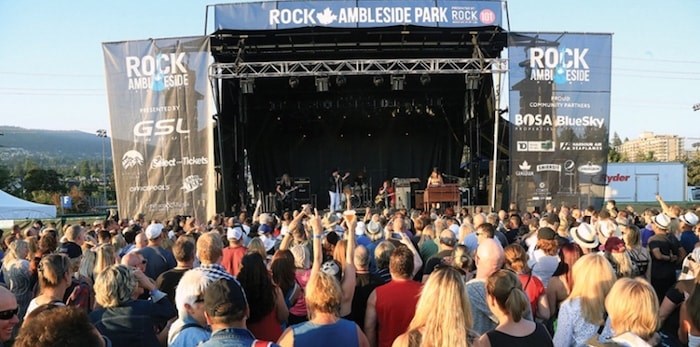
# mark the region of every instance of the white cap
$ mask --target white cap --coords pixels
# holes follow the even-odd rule
[[[227,229],[227,239],[232,240],[240,240],[243,236],[243,231],[241,227],[237,226],[236,227],[230,228]]]
[[[694,226],[697,225],[698,221],[698,216],[694,213],[689,211],[680,217],[680,220],[684,223],[690,226]]]
[[[671,222],[671,219],[664,213],[660,213],[653,218],[653,223],[658,227],[663,230],[668,230]]]
[[[355,229],[355,233],[358,237],[359,236],[365,235],[366,227],[365,223],[361,221],[359,221],[356,226]]]
[[[145,233],[145,237],[146,235],[147,239],[152,240],[158,238],[161,234],[164,227],[163,224],[157,223],[153,223],[155,224],[151,224],[146,228]]]

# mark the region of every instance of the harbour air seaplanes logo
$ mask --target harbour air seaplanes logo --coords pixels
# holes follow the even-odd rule
[[[180,53],[160,53],[155,55],[137,56],[129,56],[125,58],[125,63],[128,80],[128,90],[143,90],[150,89],[157,92],[161,92],[174,87],[189,86],[189,76],[188,71],[185,65],[186,57],[185,52]]]

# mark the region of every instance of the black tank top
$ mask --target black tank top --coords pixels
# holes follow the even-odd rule
[[[529,346],[533,346],[544,347],[553,346],[552,338],[551,337],[544,326],[536,322],[536,329],[529,335],[521,337],[512,336],[496,330],[489,331],[487,334],[491,346],[506,346],[510,347]]]

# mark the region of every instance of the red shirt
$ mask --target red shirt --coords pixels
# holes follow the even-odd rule
[[[247,248],[243,246],[233,248],[227,247],[223,249],[223,254],[221,264],[227,271],[234,276],[237,276],[240,270],[241,261],[243,257],[247,252]]]
[[[545,287],[541,281],[537,276],[525,274],[519,274],[518,276],[524,290],[528,297],[531,307],[533,317],[536,316],[537,311],[538,301],[541,295],[544,295],[545,291]]]
[[[261,340],[270,341],[277,341],[280,337],[282,333],[281,323],[277,320],[276,309],[273,305],[273,309],[260,321],[255,323],[247,323],[247,327],[256,338]]]
[[[405,332],[415,313],[416,305],[418,301],[422,287],[421,283],[410,280],[404,281],[398,281],[392,280],[386,284],[376,288],[376,309],[378,329],[378,347],[391,347],[394,340],[400,335]]]

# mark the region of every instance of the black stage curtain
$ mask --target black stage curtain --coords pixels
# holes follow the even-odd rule
[[[463,146],[473,144],[469,128],[464,122],[465,104],[465,84],[463,75],[432,76],[429,84],[422,84],[418,76],[406,76],[404,90],[392,90],[389,76],[384,76],[382,85],[376,86],[372,76],[349,76],[341,87],[332,75],[328,92],[316,92],[314,77],[301,78],[293,89],[287,78],[257,79],[253,94],[239,94],[238,79],[224,84],[224,94],[229,96],[223,117],[239,121],[237,137],[241,146],[247,150],[255,185],[265,192],[273,192],[276,180],[285,172],[295,177],[308,177],[311,181],[311,193],[316,194],[318,207],[328,207],[328,180],[332,169],[337,168],[354,176],[362,170],[370,178],[375,194],[384,179],[417,177],[421,180],[420,187],[424,186],[432,167],[438,167],[442,172],[457,176],[465,176],[460,168]],[[489,91],[490,82],[483,87]]]

